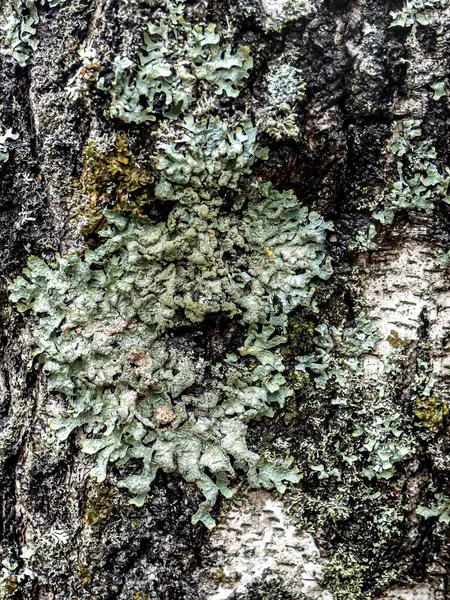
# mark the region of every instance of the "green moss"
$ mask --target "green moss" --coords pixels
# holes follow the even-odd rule
[[[134,590],[133,593],[132,600],[153,600],[153,597],[149,595],[141,593],[140,591],[136,590]]]
[[[84,168],[81,176],[80,189],[84,199],[81,207],[76,207],[75,214],[81,226],[81,231],[85,236],[108,225],[103,213],[103,209],[108,208],[115,211],[142,217],[144,207],[151,202],[150,187],[154,178],[148,169],[140,167],[128,147],[125,135],[120,135],[111,151],[101,152],[94,141],[89,142],[84,153]]]
[[[410,340],[406,338],[405,340],[401,338],[396,330],[391,330],[389,335],[387,338],[387,340],[392,348],[399,349],[406,347],[410,344]]]
[[[431,430],[438,429],[442,424],[444,419],[449,411],[447,404],[443,400],[437,399],[435,395],[423,398],[416,399],[416,409],[414,412],[415,415],[424,426]]]
[[[315,331],[317,323],[310,320],[296,319],[291,321],[289,327],[289,338],[292,344],[296,349],[298,354],[307,354],[312,348],[314,343]]]
[[[95,535],[99,534],[103,529],[108,520],[110,519],[113,506],[113,499],[116,493],[115,490],[102,483],[98,484],[94,484],[91,488],[87,504],[84,520],[90,525],[92,530]]]
[[[78,566],[78,579],[82,587],[85,588],[89,587],[92,583],[93,579],[91,570],[90,570],[89,566],[82,562],[80,562]]]
[[[222,585],[228,586],[232,587],[235,584],[236,580],[234,577],[227,575],[225,571],[223,565],[216,570],[211,572],[211,579],[215,582],[217,586]]]

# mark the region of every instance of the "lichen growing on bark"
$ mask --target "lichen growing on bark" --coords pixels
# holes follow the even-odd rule
[[[273,402],[282,406],[289,393],[279,348],[286,340],[282,334],[288,314],[299,305],[312,306],[316,280],[330,276],[329,266],[323,264],[326,233],[330,226],[317,215],[299,206],[293,194],[277,192],[268,184],[253,187],[251,200],[243,212],[238,207],[226,216],[209,213],[206,205],[194,205],[174,229],[165,224],[125,218],[116,213],[106,213],[112,228],[101,233],[105,242],[94,251],[87,251],[84,261],[75,253],[49,266],[39,259],[31,259],[23,277],[17,279],[11,288],[13,301],[20,301],[19,310],[30,309],[40,318],[36,338],[50,390],[70,396],[69,415],[53,423],[63,440],[79,425],[92,435],[82,443],[85,452],[98,455],[94,475],[103,482],[108,461],[124,464],[133,458],[143,460],[143,473],[129,477],[121,483],[135,494],[134,502],[141,505],[158,470],[177,471],[200,487],[207,499],[193,520],[203,520],[208,526],[214,524],[207,514],[220,491],[229,497],[228,483],[234,472],[231,460],[246,471],[252,485],[278,486],[277,469],[271,470],[264,460],[247,449],[245,438],[248,420],[271,415]],[[185,326],[189,327],[222,314],[250,327],[243,347],[214,363],[208,363],[195,348],[179,346],[169,333]],[[295,471],[283,470],[281,479],[298,480]]]
[[[158,83],[151,110],[146,98],[133,96],[143,59],[162,36],[143,37],[150,24],[169,23],[159,0],[97,3],[75,0],[55,8],[39,5],[38,44],[20,69],[12,55],[5,56],[2,83],[2,128],[20,132],[20,141],[9,140],[9,160],[2,165],[4,276],[15,277],[25,261],[23,248],[52,262],[52,252],[62,251],[64,258],[53,259],[58,274],[70,248],[79,248],[75,262],[100,276],[124,248],[88,264],[82,241],[65,220],[66,201],[78,195],[71,183],[83,170],[83,147],[93,148],[112,162],[117,158],[115,143],[122,135],[135,166],[146,171],[149,183],[136,191],[140,206],[127,222],[149,231],[161,224],[164,242],[176,240],[168,262],[175,265],[189,289],[185,297],[174,289],[163,297],[180,301],[162,342],[176,368],[181,355],[194,362],[193,373],[202,380],[176,398],[153,407],[152,421],[158,436],[180,430],[176,407],[179,402],[190,418],[199,420],[199,406],[185,403],[185,395],[203,400],[209,385],[220,399],[216,407],[202,406],[201,418],[230,401],[221,388],[224,376],[236,370],[238,383],[262,391],[272,376],[281,390],[295,388],[296,397],[286,396],[286,415],[277,403],[265,402],[264,410],[277,409],[273,418],[253,419],[245,405],[248,450],[259,456],[292,456],[304,479],[289,500],[301,525],[313,529],[330,564],[325,576],[337,597],[371,597],[392,580],[423,577],[445,535],[448,468],[446,400],[440,379],[429,389],[437,345],[425,325],[430,313],[424,310],[420,342],[408,340],[394,322],[388,330],[392,371],[374,379],[365,368],[376,363],[368,313],[355,288],[343,294],[335,280],[308,298],[285,310],[293,324],[241,322],[249,310],[238,303],[225,307],[228,296],[213,286],[225,276],[215,271],[210,279],[206,273],[220,252],[223,271],[239,268],[250,277],[242,289],[261,283],[249,267],[250,244],[243,232],[262,219],[247,212],[264,195],[261,181],[274,180],[279,191],[293,187],[310,215],[315,209],[338,223],[330,242],[334,267],[350,262],[363,278],[365,269],[384,264],[384,252],[396,253],[406,240],[416,243],[419,234],[433,240],[439,253],[447,249],[446,206],[433,186],[424,211],[391,199],[392,183],[399,180],[396,163],[402,163],[406,203],[418,200],[410,180],[428,177],[424,169],[414,170],[417,137],[402,158],[389,151],[403,121],[421,119],[422,140],[430,140],[438,155],[427,160],[444,179],[446,106],[445,22],[431,6],[424,11],[429,26],[416,21],[415,39],[408,35],[412,26],[391,26],[390,10],[401,11],[401,3],[363,2],[190,2],[168,27],[170,73],[175,86],[191,42],[172,34],[183,29],[181,17],[200,35],[221,37],[216,46],[233,57],[241,47],[250,47],[255,69],[237,68],[243,77],[235,99],[206,78],[186,81],[186,92],[195,95],[189,108],[166,104],[166,94]],[[114,494],[112,511],[93,532],[97,512],[86,513],[92,494],[84,488],[87,458],[76,451],[82,430],[58,450],[45,448],[38,435],[51,413],[66,416],[62,396],[33,394],[41,373],[34,361],[27,370],[21,348],[0,373],[11,390],[0,419],[6,423],[0,442],[5,463],[4,482],[5,520],[2,553],[21,564],[16,540],[26,532],[36,542],[38,571],[37,595],[132,599],[133,595],[194,599],[196,592],[189,560],[195,562],[203,528],[190,529],[189,520],[198,505],[199,491],[160,469],[145,508],[125,505],[123,493]],[[102,205],[114,209],[116,191],[126,201],[133,198],[132,185],[108,172],[99,190]],[[269,272],[284,265],[283,247],[262,239],[255,254]],[[257,475],[283,491],[290,459],[274,471],[267,462]],[[142,459],[131,459],[126,465],[107,467],[111,482],[141,473]],[[261,580],[248,597],[286,597],[293,592]],[[234,225],[244,244],[225,249],[226,232],[214,227],[226,217]],[[29,323],[13,312],[5,317],[4,343]],[[76,343],[84,334],[56,329],[52,341]],[[52,544],[49,529],[60,521],[70,541]],[[116,56],[134,63],[124,70],[114,98]],[[134,332],[107,326],[106,340],[118,342]],[[138,372],[143,356],[133,351],[125,368]],[[393,222],[379,223],[373,213],[393,208]],[[94,252],[112,239],[107,236],[88,239]],[[192,284],[199,274],[209,297],[202,297]],[[16,594],[32,598],[30,582],[22,582]],[[123,382],[118,378],[107,392],[113,396]],[[12,215],[18,202],[24,206],[15,224]],[[208,364],[203,377],[196,372],[200,360]],[[186,59],[189,77],[199,67]],[[264,409],[259,395],[250,410]],[[87,433],[87,440],[101,440],[102,434]],[[345,461],[340,451],[345,444],[350,450]],[[446,272],[440,271],[442,288],[446,288]],[[443,268],[449,261],[445,254],[438,259]],[[278,319],[282,302],[272,306]],[[288,340],[267,349],[278,337]],[[208,29],[208,19],[223,26]],[[146,122],[126,121],[130,114]],[[273,368],[266,380],[261,369]],[[235,29],[226,30],[228,16]],[[359,234],[369,226],[367,239]]]
[[[166,118],[175,118],[189,110],[204,93],[210,96],[225,94],[229,98],[236,98],[253,64],[249,47],[243,46],[233,49],[223,41],[214,24],[204,27],[188,23],[184,17],[185,3],[181,0],[167,1],[166,7],[159,20],[153,20],[148,25],[137,61],[125,56],[117,56],[114,60],[114,78],[111,82],[101,75],[92,79],[93,88],[110,95],[107,111],[110,117],[137,124],[156,120],[155,113],[160,113],[159,98],[164,97],[163,111]],[[80,68],[78,75],[69,83],[73,97],[82,96],[86,81],[86,68],[93,62],[88,62]],[[86,57],[86,49],[82,49],[82,57]],[[202,89],[203,82],[207,83],[206,90]]]
[[[448,192],[450,181],[450,171],[447,166],[444,170],[444,175],[435,163],[437,156],[432,140],[423,140],[419,120],[406,120],[402,125],[402,132],[396,142],[390,147],[390,151],[397,157],[397,167],[398,179],[394,184],[392,190],[384,195],[381,201],[384,205],[382,210],[374,214],[374,218],[385,224],[391,224],[394,218],[395,213],[402,209],[415,210],[420,210],[431,213],[435,206],[435,202],[441,200],[446,203],[450,203]]]
[[[52,422],[62,441],[81,425],[89,435],[82,445],[85,452],[96,455],[97,464],[92,474],[103,482],[109,461],[124,465],[134,458],[143,463],[143,470],[119,482],[135,495],[133,502],[141,506],[159,469],[178,472],[188,481],[197,483],[206,498],[192,520],[214,525],[209,513],[219,492],[230,497],[229,483],[237,467],[246,471],[250,484],[285,491],[284,481],[298,481],[298,474],[288,458],[278,468],[246,447],[247,422],[273,414],[273,403],[282,406],[290,392],[280,351],[289,314],[300,305],[314,309],[314,293],[319,279],[327,279],[332,272],[325,251],[326,234],[331,227],[319,214],[302,206],[292,192],[279,192],[270,184],[247,179],[256,160],[267,158],[267,150],[257,143],[257,129],[247,116],[237,113],[228,123],[218,117],[198,117],[195,110],[173,126],[171,118],[191,108],[198,91],[198,81],[206,80],[214,94],[236,98],[252,64],[247,47],[233,50],[222,42],[215,26],[190,26],[183,17],[184,3],[167,3],[168,11],[157,21],[149,23],[136,76],[123,74],[134,65],[127,59],[117,59],[109,116],[138,124],[156,119],[152,105],[158,93],[165,94],[165,114],[154,133],[156,154],[154,158],[155,199],[173,203],[167,219],[124,217],[124,213],[138,215],[153,201],[150,186],[153,180],[151,171],[139,168],[122,135],[109,152],[97,152],[93,140],[87,146],[81,184],[88,201],[79,214],[91,231],[104,217],[111,227],[99,233],[103,241],[95,250],[56,258],[52,265],[34,257],[10,289],[20,311],[30,309],[39,319],[36,339],[50,390],[69,396],[68,413]],[[242,346],[212,362],[177,332],[221,317],[235,320],[247,334]],[[295,80],[277,94],[285,95],[288,106],[297,96],[298,72],[290,69]],[[100,91],[110,89],[95,67],[93,80]],[[99,211],[106,205],[114,211]]]
[[[3,46],[0,51],[4,55],[13,57],[21,67],[25,67],[36,50],[39,43],[37,33],[37,28],[40,22],[38,9],[44,7],[53,8],[68,0],[18,0],[13,4],[13,9],[4,23],[3,27],[5,34],[3,41]]]
[[[304,98],[306,85],[302,77],[302,71],[291,64],[277,61],[272,65],[265,78],[266,92],[263,98],[262,107],[257,113],[259,128],[277,140],[295,138],[299,135],[300,130],[297,124],[298,116],[297,109],[299,101]]]
[[[313,341],[315,352],[299,356],[298,367],[301,377],[296,387],[295,422],[302,424],[296,438],[294,457],[303,475],[303,490],[291,490],[285,504],[293,518],[301,527],[313,532],[320,528],[328,543],[323,584],[337,600],[362,600],[371,596],[367,589],[380,590],[405,576],[402,560],[392,563],[391,556],[392,545],[401,541],[405,528],[409,531],[410,543],[420,546],[421,540],[417,525],[409,516],[413,506],[408,486],[419,461],[426,460],[437,466],[441,460],[432,442],[442,429],[448,409],[442,391],[436,390],[437,370],[430,360],[427,344],[416,346],[410,341],[395,342],[383,362],[376,358],[374,369],[369,362],[375,350],[375,344],[383,338],[366,316],[361,315],[345,326],[319,324]],[[405,405],[398,401],[399,383],[407,370],[413,375]],[[371,580],[374,568],[378,574],[376,581]],[[433,490],[435,483],[430,475],[429,484]],[[433,518],[436,514],[431,511],[425,515]],[[406,499],[399,491],[406,489]]]

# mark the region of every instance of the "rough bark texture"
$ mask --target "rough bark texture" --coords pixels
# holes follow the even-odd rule
[[[213,511],[220,524],[213,532],[191,522],[202,494],[176,473],[159,473],[143,508],[128,504],[128,494],[115,486],[120,468],[110,465],[106,481],[100,484],[89,478],[93,458],[81,453],[78,430],[62,445],[50,444],[49,422],[65,405],[65,396],[48,394],[40,363],[34,355],[33,315],[18,313],[9,298],[8,284],[21,273],[30,254],[51,261],[57,253],[84,252],[86,243],[69,208],[79,201],[85,150],[90,139],[101,134],[129,136],[135,153],[152,154],[153,123],[131,124],[103,114],[107,97],[94,93],[89,101],[69,97],[69,81],[81,67],[80,44],[93,45],[110,61],[104,75],[112,79],[112,59],[120,53],[135,59],[146,25],[165,4],[154,0],[68,0],[37,3],[36,48],[30,51],[23,67],[6,51],[0,59],[0,134],[10,128],[19,138],[7,140],[8,156],[1,164],[0,231],[1,281],[0,446],[0,557],[4,567],[0,596],[28,599],[212,600],[235,597],[248,600],[303,598],[361,599],[402,596],[397,587],[410,586],[420,598],[447,598],[449,476],[447,411],[450,287],[444,259],[435,260],[450,249],[448,195],[430,182],[431,199],[420,205],[401,203],[389,195],[399,177],[396,163],[409,159],[394,153],[392,144],[407,137],[407,120],[415,121],[418,132],[407,143],[406,157],[414,161],[418,143],[431,139],[436,152],[428,159],[445,179],[445,165],[450,164],[448,101],[444,84],[436,90],[450,72],[450,9],[446,1],[435,3],[389,0],[313,0],[310,11],[300,2],[241,0],[186,2],[190,22],[217,23],[234,47],[249,45],[255,63],[238,98],[221,98],[220,117],[245,109],[259,123],[261,144],[269,147],[269,159],[255,163],[251,177],[272,182],[279,190],[293,190],[302,203],[335,224],[326,241],[335,274],[317,289],[318,313],[301,307],[291,315],[284,357],[296,391],[282,410],[250,426],[249,447],[273,457],[292,455],[303,479],[289,488],[284,500],[275,492],[248,490],[242,473],[236,479],[238,506],[219,500]],[[359,352],[357,341],[333,365],[347,379],[345,360],[359,360],[364,368],[352,383],[353,391],[339,391],[343,380],[333,374],[321,389],[314,382],[319,373],[307,367],[294,373],[299,356],[321,355],[313,329],[324,323],[335,340],[356,329],[361,310],[380,332],[381,340]],[[385,446],[405,437],[406,456],[392,459],[393,472],[385,476],[345,474],[341,454],[356,452],[345,440],[369,433],[363,414],[379,414],[378,428],[391,427]],[[278,63],[300,68],[306,88],[289,109],[299,130],[292,134],[274,133],[267,124],[267,73]],[[244,334],[226,318],[199,328],[206,354],[237,348]],[[394,373],[376,397],[389,399],[377,413],[378,400],[364,386],[373,373],[378,374],[390,364]],[[0,10],[3,20],[17,11],[18,2],[4,0]],[[425,167],[409,164],[410,174],[430,175]],[[374,216],[393,206],[393,219]],[[402,8],[412,21],[394,20]],[[156,215],[163,219],[165,208],[156,204]],[[99,242],[94,233],[87,241],[92,248]],[[376,235],[367,238],[370,224],[376,226]],[[25,21],[32,9],[20,8]],[[419,506],[433,510],[425,517]]]

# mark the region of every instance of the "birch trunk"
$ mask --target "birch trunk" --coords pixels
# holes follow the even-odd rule
[[[392,351],[399,353],[395,376],[383,393],[391,403],[379,419],[380,432],[388,421],[395,447],[395,421],[408,422],[409,449],[405,458],[391,458],[395,474],[384,479],[360,475],[375,499],[358,497],[359,481],[341,473],[341,449],[335,442],[355,434],[369,439],[368,429],[357,434],[363,405],[339,405],[339,383],[328,382],[322,390],[313,384],[317,373],[307,369],[309,389],[300,381],[285,408],[251,426],[248,438],[250,448],[277,456],[291,454],[302,475],[301,483],[290,486],[283,497],[273,491],[248,489],[242,474],[234,481],[236,502],[221,500],[213,509],[219,525],[211,531],[190,522],[203,495],[176,473],[159,473],[146,503],[141,508],[128,504],[127,493],[116,488],[117,473],[114,466],[102,485],[89,478],[93,458],[80,452],[80,430],[56,451],[48,423],[66,402],[62,396],[48,394],[41,366],[34,354],[34,316],[19,313],[9,298],[8,284],[20,274],[31,254],[49,261],[74,249],[82,255],[86,244],[70,209],[78,201],[86,147],[94,132],[141,136],[144,147],[149,125],[127,124],[104,115],[104,100],[74,101],[69,95],[70,81],[81,67],[80,46],[95,47],[105,55],[137,54],[145,27],[162,4],[156,0],[72,0],[38,3],[3,0],[0,13],[4,22],[0,82],[0,115],[5,155],[1,165],[0,246],[2,281],[0,285],[0,500],[1,597],[24,599],[160,600],[283,599],[448,598],[448,520],[446,498],[450,504],[447,409],[448,391],[450,286],[445,254],[450,248],[448,196],[444,188],[450,162],[448,92],[450,33],[450,7],[447,1],[347,0],[291,0],[237,0],[186,2],[190,22],[216,23],[233,46],[249,45],[255,63],[238,98],[224,98],[231,120],[236,110],[246,110],[260,127],[259,139],[269,148],[269,160],[256,162],[252,174],[282,190],[292,189],[301,202],[335,224],[326,244],[335,275],[318,287],[318,313],[297,311],[292,315],[286,362],[293,374],[298,356],[319,355],[314,328],[325,322],[336,339],[353,329],[361,311],[381,335],[375,347],[361,352],[349,344],[345,360],[363,363],[362,383],[393,364]],[[268,74],[285,63],[299,69],[306,86],[289,110],[293,114],[294,134],[274,134],[267,122]],[[403,203],[391,194],[402,177],[432,177],[430,164],[436,167],[442,181],[423,184],[432,191],[422,205],[412,205],[423,191]],[[226,348],[233,331],[220,321],[208,335],[213,345]],[[423,140],[431,153],[414,166]],[[391,146],[406,138],[405,154]],[[373,398],[363,409],[376,415]],[[407,139],[408,121],[418,131]],[[32,17],[32,34],[22,24]]]

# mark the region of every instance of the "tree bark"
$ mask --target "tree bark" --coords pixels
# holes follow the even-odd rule
[[[4,0],[0,13],[5,23],[0,61],[0,135],[11,129],[1,167],[0,234],[1,267],[0,458],[0,558],[3,562],[0,597],[26,599],[192,600],[306,598],[364,599],[392,597],[447,598],[449,470],[447,417],[450,287],[445,259],[450,243],[445,165],[450,164],[448,95],[450,15],[448,3],[388,0],[296,0],[239,0],[187,2],[183,11],[189,23],[214,24],[234,50],[248,45],[254,62],[236,99],[223,93],[217,100],[221,119],[245,112],[259,129],[258,140],[269,149],[268,159],[256,161],[248,178],[272,183],[278,190],[293,190],[302,204],[334,224],[325,244],[334,275],[316,285],[317,310],[300,306],[290,314],[283,357],[295,392],[274,415],[251,423],[247,439],[250,448],[260,455],[292,456],[303,478],[282,496],[275,491],[250,490],[241,470],[233,483],[235,500],[219,500],[212,511],[219,525],[211,531],[190,521],[203,498],[200,490],[177,473],[159,472],[143,507],[128,504],[129,494],[116,487],[121,468],[110,464],[106,481],[100,484],[88,476],[94,460],[80,450],[81,427],[61,445],[53,443],[49,422],[67,406],[64,394],[50,394],[35,350],[35,315],[17,312],[9,287],[33,255],[49,262],[74,250],[80,256],[100,243],[96,233],[83,236],[72,206],[86,193],[86,148],[93,138],[126,136],[134,155],[151,156],[148,169],[156,176],[152,133],[163,118],[162,93],[155,101],[156,122],[127,122],[104,111],[113,96],[91,86],[83,97],[71,97],[72,77],[83,78],[80,46],[95,48],[104,57],[100,73],[111,87],[114,56],[137,57],[147,25],[166,5],[158,0],[73,0],[32,2]],[[284,111],[269,105],[270,74],[284,64],[298,70],[306,86]],[[198,326],[206,347],[226,351],[244,330],[220,317],[208,328]],[[22,65],[11,49],[12,14],[22,23],[33,17],[35,47],[21,41],[27,52]],[[384,478],[351,465],[382,449],[378,432],[390,430],[383,439],[392,451]],[[378,332],[377,344],[363,346],[369,330],[339,351],[338,344],[359,327],[361,312]],[[315,363],[335,365],[323,387],[317,384],[318,369],[296,368],[304,356],[315,356]],[[343,461],[351,440],[361,435],[361,447],[370,443],[369,427],[377,428],[371,448]],[[408,201],[393,195],[394,184],[418,176]],[[325,348],[316,329],[323,323],[336,346]],[[364,387],[374,374],[385,380],[374,396]],[[433,175],[435,166],[441,180],[422,183]],[[392,145],[406,139],[404,154]],[[351,371],[353,395],[344,385]]]

